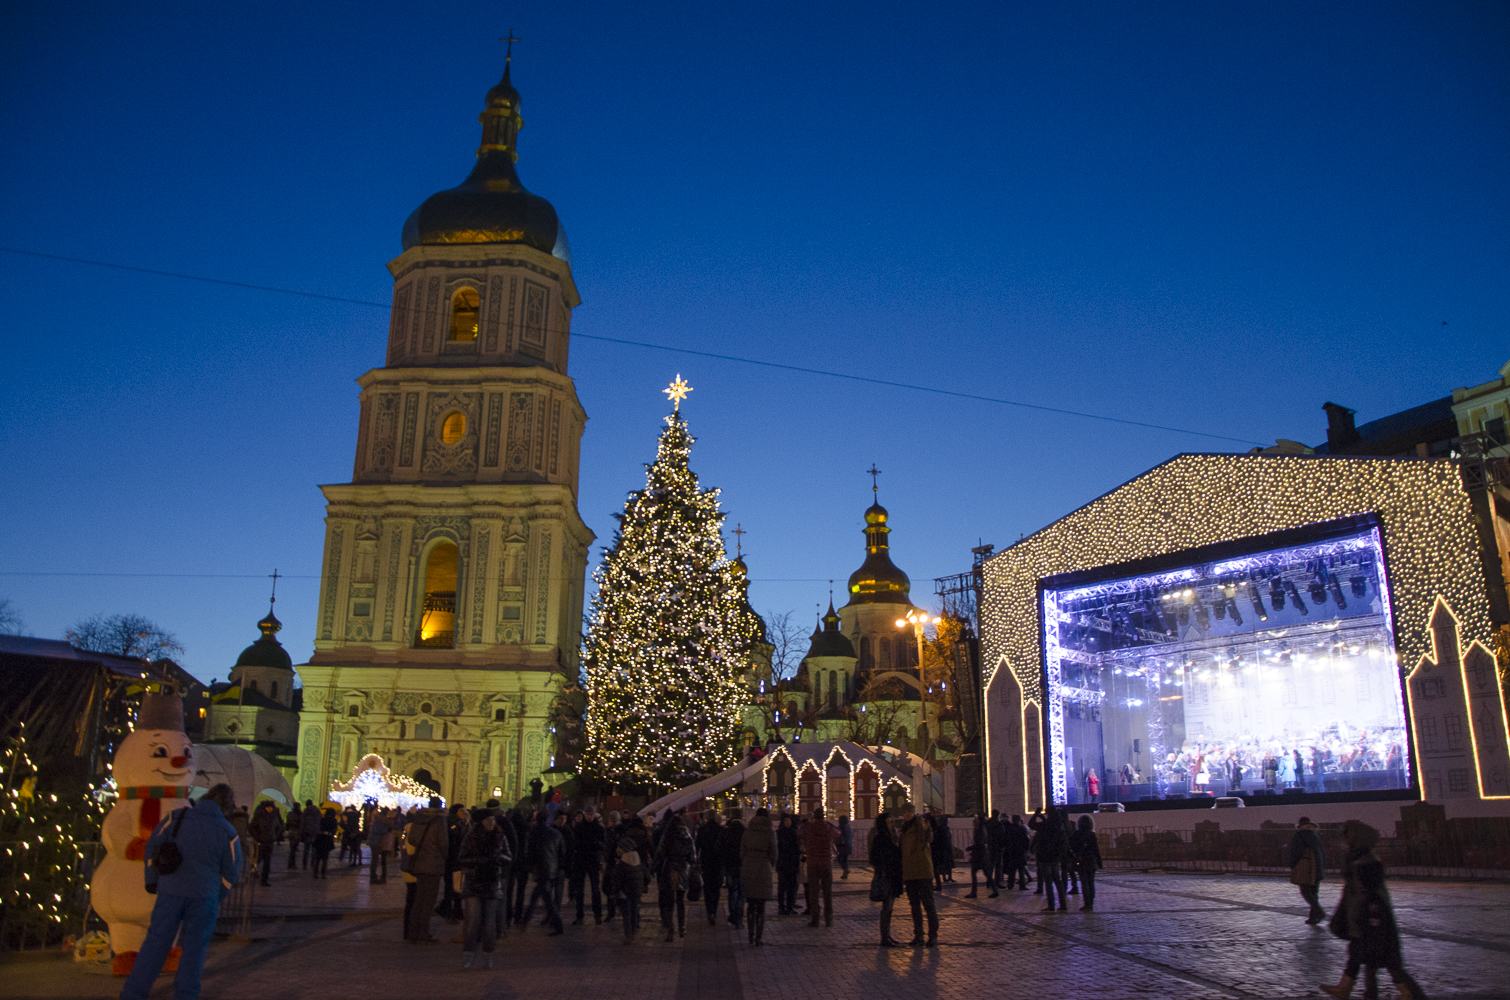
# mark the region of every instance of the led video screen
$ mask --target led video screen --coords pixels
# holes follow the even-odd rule
[[[1087,574],[1043,580],[1041,594],[1050,784],[1058,804],[1213,797],[1375,792],[1410,788],[1409,743],[1380,531],[1377,525],[1351,522],[1310,532],[1311,541],[1215,558],[1154,573],[1086,581]]]

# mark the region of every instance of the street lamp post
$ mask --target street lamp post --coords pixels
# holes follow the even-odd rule
[[[919,665],[920,697],[923,707],[923,723],[929,727],[929,739],[931,743],[937,738],[933,728],[928,719],[927,687],[923,663],[923,651],[924,629],[930,624],[937,625],[941,620],[940,616],[931,618],[922,610],[907,612],[904,618],[896,620],[896,626],[901,629],[911,625],[914,632],[917,646]]]

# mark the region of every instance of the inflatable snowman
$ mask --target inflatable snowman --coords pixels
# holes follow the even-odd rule
[[[128,975],[147,933],[155,898],[145,890],[144,854],[146,842],[157,824],[175,810],[190,806],[189,793],[196,775],[193,747],[184,732],[182,699],[174,695],[145,693],[134,730],[120,743],[112,768],[119,798],[104,821],[101,838],[108,854],[96,871],[91,887],[91,906],[108,923],[114,957],[111,970],[117,975]]]

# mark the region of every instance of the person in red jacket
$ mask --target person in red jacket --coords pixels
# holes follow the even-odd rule
[[[1094,770],[1088,770],[1086,778],[1088,797],[1090,803],[1095,804],[1099,802],[1100,786],[1100,780]]]
[[[809,926],[819,926],[819,902],[821,897],[824,924],[831,927],[833,922],[832,893],[832,860],[838,831],[825,821],[822,806],[814,809],[811,820],[802,827],[801,833],[808,874],[807,892],[808,904],[811,915]]]

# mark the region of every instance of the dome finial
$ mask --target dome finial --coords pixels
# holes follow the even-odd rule
[[[871,468],[865,471],[872,476],[873,482],[873,497],[878,504],[878,488],[877,477],[881,474],[882,470],[877,469],[873,461]]]
[[[509,69],[511,62],[512,44],[517,41],[522,41],[522,39],[514,35],[511,27],[507,36],[498,39],[507,43],[504,79],[508,79],[509,73]]]

